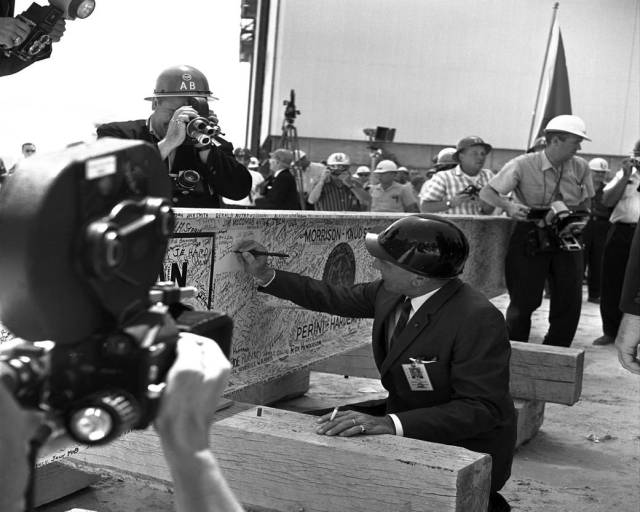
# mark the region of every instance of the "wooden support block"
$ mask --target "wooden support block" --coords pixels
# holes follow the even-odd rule
[[[490,484],[491,457],[460,448],[387,435],[346,438],[320,436],[314,433],[315,418],[297,413],[262,407],[262,414],[258,418],[256,405],[237,404],[221,412],[211,431],[211,445],[230,485],[241,501],[247,505],[283,511],[321,512],[343,510],[369,512],[408,511],[456,511],[465,512],[486,511]],[[169,482],[170,475],[164,461],[157,436],[153,431],[131,433],[108,446],[88,449],[73,457],[87,463],[109,467]]]
[[[36,507],[59,499],[69,495],[87,487],[99,481],[100,477],[98,475],[80,470],[58,462],[54,462],[36,468],[34,488],[34,504]]]
[[[581,392],[584,361],[584,350],[512,341],[511,370],[511,378],[510,383],[511,393],[514,398],[543,401],[568,405],[572,405],[579,400]]]
[[[511,373],[510,386],[512,396],[516,398],[572,405],[579,399],[581,393],[584,358],[584,350],[511,341],[512,351],[510,369]],[[379,378],[379,373],[374,363],[370,344],[368,343],[334,356],[312,364],[311,369],[315,371],[370,378]]]
[[[514,404],[517,416],[517,431],[516,448],[533,439],[541,427],[544,420],[545,401],[514,399]]]
[[[360,346],[315,363],[311,365],[311,370],[320,372],[362,377],[380,379],[380,374],[374,362],[371,344],[372,343],[368,342]]]
[[[260,405],[270,404],[279,400],[288,399],[300,396],[306,393],[309,388],[310,369],[307,367],[280,376],[268,381],[253,383],[239,388],[225,394],[225,397],[234,400]]]

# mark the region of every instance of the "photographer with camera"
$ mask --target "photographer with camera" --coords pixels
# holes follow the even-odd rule
[[[562,115],[550,120],[544,130],[547,144],[544,150],[521,155],[507,162],[501,170],[480,192],[480,198],[491,205],[501,208],[517,222],[510,241],[505,263],[506,282],[510,297],[506,318],[511,340],[527,342],[529,338],[532,313],[541,305],[545,280],[549,281],[551,297],[548,331],[544,339],[545,344],[567,347],[571,345],[579,321],[582,299],[583,255],[581,250],[563,249],[556,233],[552,233],[537,214],[547,215],[553,205],[566,205],[571,212],[588,211],[594,192],[591,173],[587,162],[576,155],[582,141],[587,140],[585,123],[578,116]],[[513,191],[516,201],[511,201],[503,197]]]
[[[0,0],[0,76],[4,76],[14,74],[36,62],[50,57],[52,51],[51,44],[48,45],[30,59],[25,60],[16,55],[11,54],[10,50],[19,47],[28,37],[32,29],[30,25],[22,16],[14,17],[15,0]],[[51,42],[59,42],[65,31],[65,19],[58,19],[48,35]]]
[[[351,176],[349,169],[351,162],[350,157],[344,153],[338,152],[330,155],[327,160],[327,165],[309,193],[308,202],[313,205],[316,211],[366,211],[370,201],[369,193],[364,189],[360,183]]]
[[[239,200],[247,196],[251,192],[252,179],[246,168],[234,157],[232,144],[220,137],[215,114],[209,110],[207,99],[217,99],[211,93],[207,79],[202,72],[190,66],[181,65],[166,69],[158,77],[153,95],[144,99],[152,101],[152,113],[148,120],[141,120],[103,124],[96,129],[98,137],[114,137],[124,139],[140,139],[155,144],[168,167],[173,186],[172,201],[174,207],[209,208],[219,208],[221,204],[219,196]]]
[[[486,185],[493,176],[493,171],[483,168],[487,156],[493,147],[476,136],[468,136],[459,141],[451,158],[459,164],[453,168],[436,173],[431,180],[425,182],[420,192],[420,208],[422,212],[473,215],[491,214],[495,208],[478,198],[478,194],[481,188]]]
[[[242,507],[229,488],[214,455],[209,448],[208,433],[220,398],[226,386],[231,367],[217,343],[210,339],[189,333],[181,333],[177,345],[177,357],[168,374],[166,386],[154,424],[159,435],[163,452],[174,481],[176,510],[180,512],[239,512]],[[43,413],[21,409],[4,385],[0,384],[0,413],[3,419],[0,423],[0,457],[4,469],[0,474],[0,509],[4,512],[23,512],[25,508],[24,500],[30,469],[28,460],[29,444],[43,422]],[[43,456],[48,449],[55,451],[54,444],[60,445],[65,439],[58,439],[42,451]]]
[[[604,334],[593,341],[593,345],[605,345],[612,344],[616,338],[622,317],[622,312],[619,307],[620,299],[625,277],[625,269],[628,261],[635,228],[640,218],[640,140],[636,143],[632,154],[622,161],[622,168],[604,188],[602,196],[602,203],[607,207],[613,208],[609,219],[610,223],[602,255],[602,272],[600,310]]]

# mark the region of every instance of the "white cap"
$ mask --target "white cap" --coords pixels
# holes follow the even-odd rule
[[[389,172],[396,172],[398,169],[397,165],[391,160],[382,160],[377,164],[376,169],[372,172],[379,174]]]
[[[589,163],[589,168],[594,171],[599,172],[609,172],[609,167],[608,162],[603,158],[598,157],[590,160]]]
[[[369,175],[371,172],[370,168],[366,166],[363,165],[358,167],[354,174],[360,176],[365,175]]]

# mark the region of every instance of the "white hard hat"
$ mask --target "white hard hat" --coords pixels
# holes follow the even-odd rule
[[[370,168],[366,166],[362,165],[363,166],[359,166],[355,172],[355,175],[361,176],[364,175],[369,175],[371,172]]]
[[[341,152],[331,154],[328,158],[326,165],[329,166],[341,165],[345,166],[349,166],[351,162],[349,156]]]
[[[259,159],[255,157],[251,157],[249,162],[247,166],[248,169],[254,169],[259,168],[260,164]]]
[[[608,162],[603,158],[598,157],[590,160],[589,163],[589,168],[594,171],[601,172],[609,172],[609,167]]]
[[[582,119],[573,115],[559,115],[550,120],[544,130],[545,133],[552,132],[563,132],[576,135],[588,141],[592,140],[586,136],[586,125]]]
[[[294,153],[295,157],[297,157],[297,160],[300,160],[307,156],[305,152],[301,150],[295,150]]]
[[[390,160],[381,160],[377,165],[375,170],[373,172],[378,174],[382,173],[391,172],[396,172],[398,169],[396,163]]]
[[[399,167],[398,167],[397,171],[402,172],[408,172],[408,170],[405,166],[401,166]]]

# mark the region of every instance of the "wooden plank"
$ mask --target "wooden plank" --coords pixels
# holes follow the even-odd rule
[[[584,358],[584,350],[511,341],[512,351],[510,368],[511,374],[510,385],[512,397],[516,398],[572,405],[579,399],[581,393]],[[371,378],[379,378],[379,373],[373,360],[370,344],[366,343],[342,353],[312,364],[311,369],[315,371]]]
[[[460,448],[387,435],[340,438],[316,435],[314,431],[315,418],[297,413],[262,407],[261,416],[257,416],[256,405],[236,404],[222,412],[211,430],[211,442],[218,460],[231,487],[245,505],[262,507],[277,510],[315,512],[341,510],[369,512],[408,511],[486,511],[490,481],[490,457]],[[117,469],[169,482],[170,476],[161,452],[157,435],[152,431],[131,433],[108,446],[88,449],[73,457],[90,464]]]
[[[100,479],[99,475],[94,474],[83,471],[58,462],[54,462],[36,468],[35,474],[34,493],[34,504],[36,507],[54,501],[83,489],[99,481]]]
[[[517,415],[517,430],[516,449],[534,438],[541,426],[544,420],[544,416],[545,402],[536,400],[530,400],[514,399],[514,404]]]
[[[582,388],[582,381],[584,361],[584,350],[512,341],[511,372],[510,384],[512,396],[518,398],[572,405],[579,400]]]
[[[307,367],[276,378],[270,381],[253,383],[226,393],[225,397],[234,400],[259,405],[270,404],[279,400],[294,398],[305,394],[309,388],[309,381],[310,369]]]

